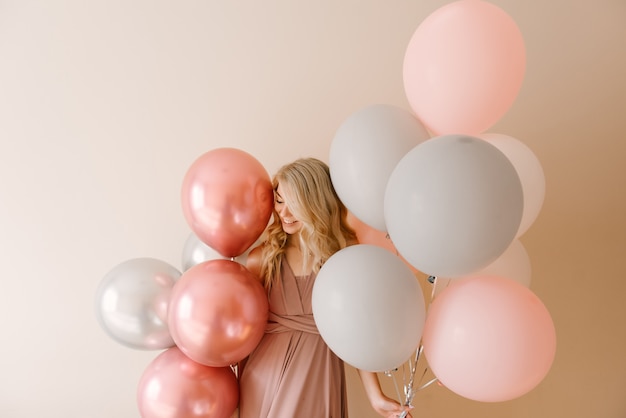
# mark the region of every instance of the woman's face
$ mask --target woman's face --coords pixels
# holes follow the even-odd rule
[[[280,219],[283,230],[288,234],[295,234],[299,232],[302,227],[302,223],[297,219],[295,217],[291,212],[283,197],[283,195],[280,182],[275,192],[275,209]]]

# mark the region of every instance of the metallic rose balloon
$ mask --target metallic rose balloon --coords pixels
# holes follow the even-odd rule
[[[122,344],[132,348],[156,350],[170,347],[175,344],[170,335],[167,323],[167,312],[170,294],[175,282],[182,275],[177,269],[162,261],[150,258],[136,258],[124,262],[118,265],[105,275],[98,287],[96,294],[96,315],[102,328],[114,339]]]
[[[191,359],[202,364],[215,367],[225,366],[236,363],[244,358],[256,347],[264,333],[268,315],[268,302],[266,293],[259,280],[241,264],[228,260],[209,260],[187,270],[173,288],[168,313],[168,323],[171,334],[177,346]]]
[[[239,392],[237,380],[232,370],[228,367],[210,367],[194,362],[186,356],[175,346],[158,355],[148,366],[141,377],[138,387],[137,398],[139,411],[143,418],[229,418],[236,409],[239,398]]]
[[[255,242],[267,225],[271,216],[273,205],[273,192],[269,175],[259,161],[249,154],[241,150],[232,148],[218,148],[201,155],[191,166],[184,177],[181,194],[183,213],[193,232],[205,243],[225,257],[235,257],[241,254]]]

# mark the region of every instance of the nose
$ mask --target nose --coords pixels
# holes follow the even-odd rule
[[[287,205],[285,204],[280,208],[279,212],[278,212],[281,217],[285,217],[290,215],[291,214]]]

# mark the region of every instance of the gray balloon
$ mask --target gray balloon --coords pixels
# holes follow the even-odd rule
[[[172,288],[181,275],[179,271],[167,263],[153,258],[137,258],[123,262],[115,267],[103,277],[96,293],[96,315],[101,326],[114,340],[126,346],[137,349],[158,350],[174,346],[174,342],[170,334],[167,323],[167,309]]]

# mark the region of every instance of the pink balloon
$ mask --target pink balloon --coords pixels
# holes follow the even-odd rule
[[[137,394],[138,407],[143,418],[229,418],[233,413],[238,405],[239,395],[238,383],[234,373],[229,367],[211,367],[198,364],[187,357],[176,347],[172,347],[159,355],[148,365],[139,382]]]
[[[245,358],[258,344],[264,333],[268,317],[268,302],[266,293],[259,280],[241,264],[228,260],[211,260],[199,264],[187,270],[173,287],[168,314],[168,323],[170,332],[175,343],[192,360],[205,365],[217,367],[233,364]]]
[[[549,312],[536,295],[527,288],[513,280],[491,276],[462,279],[455,281],[432,302],[426,320],[423,336],[424,353],[433,372],[444,386],[461,396],[478,401],[495,402],[510,400],[525,394],[541,382],[548,372],[554,359],[556,347],[555,329]]]
[[[490,127],[506,113],[514,101],[521,87],[526,67],[526,54],[522,34],[513,19],[497,6],[482,0],[460,0],[446,5],[435,11],[421,23],[409,42],[405,55],[403,69],[405,91],[410,105],[416,115],[434,135],[453,134],[478,134]]]
[[[189,225],[199,239],[225,257],[235,257],[244,253],[259,237],[269,222],[273,206],[273,191],[269,175],[259,161],[249,154],[239,149],[227,148],[219,148],[201,155],[189,168],[184,178],[182,188],[182,206],[184,215]]]
[[[522,243],[519,240],[515,239],[503,254],[493,262],[486,267],[475,273],[471,274],[465,277],[495,276],[496,277],[512,279],[526,287],[530,287],[532,272],[532,268],[528,254]]]
[[[348,212],[347,222],[356,233],[358,242],[361,244],[365,244],[374,245],[383,248],[396,255],[409,267],[415,275],[419,272],[416,268],[409,264],[399,253],[387,233],[387,232],[379,230],[363,222],[350,212]]]

